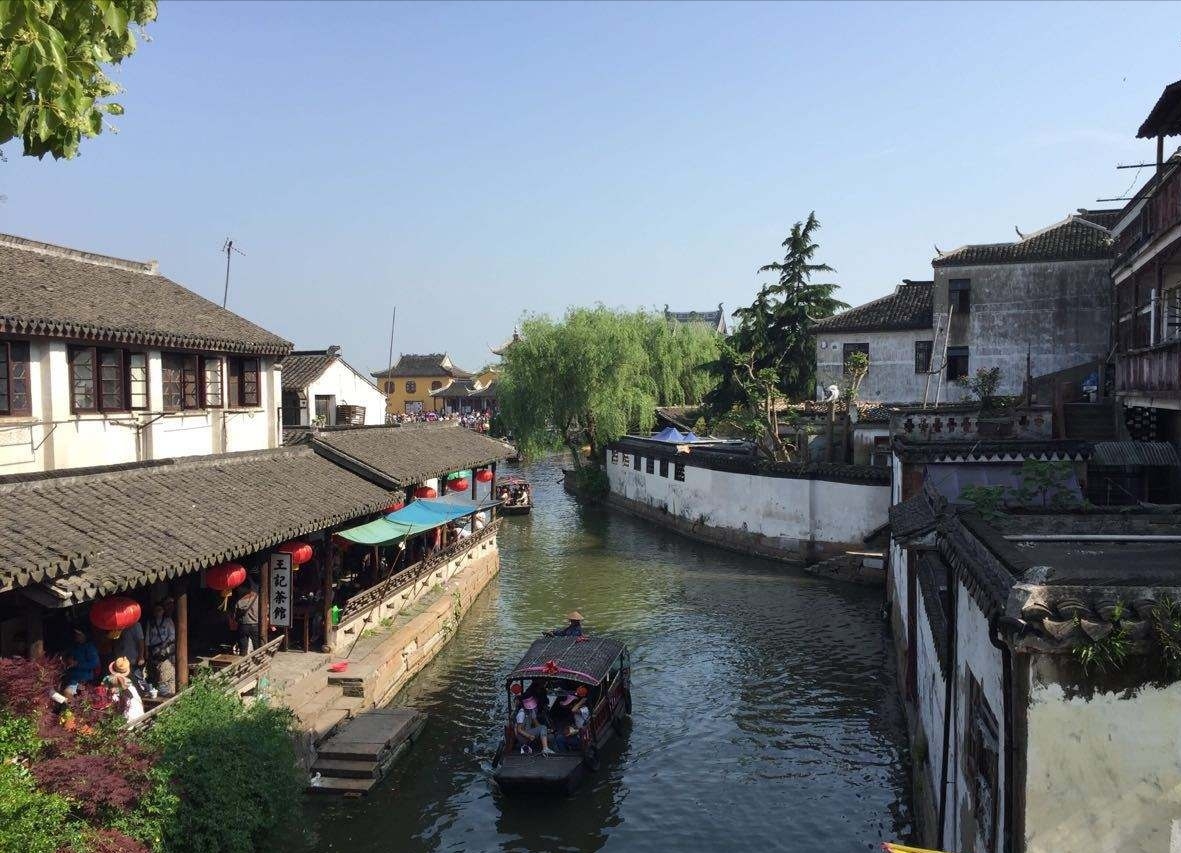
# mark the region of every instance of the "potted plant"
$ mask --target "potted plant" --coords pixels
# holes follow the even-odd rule
[[[1001,372],[999,367],[978,368],[974,374],[961,378],[958,383],[979,401],[980,409],[977,419],[977,432],[982,437],[1004,437],[1011,434],[1013,427],[1012,420],[1004,410],[996,394],[1001,378]]]

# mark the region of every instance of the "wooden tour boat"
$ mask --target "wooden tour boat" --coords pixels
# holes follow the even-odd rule
[[[496,498],[501,501],[499,512],[503,515],[522,515],[530,513],[533,506],[532,492],[530,484],[522,478],[513,476],[497,479],[496,488]]]
[[[494,760],[494,778],[503,792],[571,793],[587,773],[598,770],[600,750],[623,731],[624,719],[631,714],[630,655],[625,645],[612,638],[584,637],[548,637],[536,640],[506,680],[510,709],[503,738]],[[541,754],[534,743],[532,751],[516,734],[515,717],[530,698],[541,699],[548,713],[555,713],[559,703],[577,696],[577,705],[584,705],[589,715],[573,739],[578,748],[556,749],[553,754]],[[549,737],[554,738],[561,732],[551,732]]]

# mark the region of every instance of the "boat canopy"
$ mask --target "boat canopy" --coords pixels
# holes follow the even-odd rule
[[[564,637],[542,638],[535,641],[509,676],[507,681],[538,678],[558,678],[577,682],[591,686],[597,685],[607,676],[612,664],[626,648],[623,643],[609,638],[608,637]]]
[[[403,508],[370,522],[338,532],[338,536],[356,544],[373,546],[393,543],[413,535],[434,529],[455,520],[496,506],[496,500],[477,503],[467,500],[461,501],[445,499],[417,499]]]

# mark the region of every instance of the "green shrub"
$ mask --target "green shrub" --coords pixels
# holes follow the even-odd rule
[[[71,816],[71,803],[65,797],[40,791],[27,771],[17,764],[0,762],[0,853],[54,853],[67,849],[84,850],[83,833],[86,826]]]
[[[579,495],[586,498],[597,499],[605,497],[609,491],[609,482],[608,477],[604,469],[597,465],[587,465],[575,470],[575,487]]]
[[[0,762],[15,760],[27,761],[32,759],[41,751],[42,741],[38,735],[36,725],[33,720],[25,717],[19,717],[0,711]]]
[[[160,752],[159,766],[171,779],[182,797],[175,818],[165,826],[165,850],[189,853],[241,853],[290,848],[290,843],[299,833],[299,800],[305,781],[296,766],[290,730],[293,718],[290,712],[258,701],[247,705],[236,695],[226,695],[217,685],[198,679],[149,730],[148,739]]]

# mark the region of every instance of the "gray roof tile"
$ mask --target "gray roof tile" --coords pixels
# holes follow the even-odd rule
[[[155,264],[129,261],[61,247],[9,235],[0,235],[0,332],[235,353],[282,356],[290,351],[292,344],[157,273]]]
[[[815,325],[816,330],[827,333],[864,331],[869,332],[932,328],[932,281],[906,281],[897,286],[894,293],[819,321]]]
[[[391,488],[401,488],[456,471],[483,466],[506,458],[516,452],[509,446],[454,423],[344,428],[321,430],[310,435],[309,440],[317,452],[355,472]]]
[[[1068,216],[1065,220],[1028,235],[1016,242],[967,245],[940,255],[931,262],[934,267],[968,266],[1058,261],[1095,260],[1109,260],[1114,254],[1113,243],[1110,231],[1118,217],[1119,211],[1088,211]]]
[[[302,447],[197,458],[167,460],[63,474],[19,475],[0,479],[0,589],[47,581],[66,603],[82,601],[185,574],[272,547],[284,541],[377,512],[390,502],[389,492],[316,455],[310,448]]]

